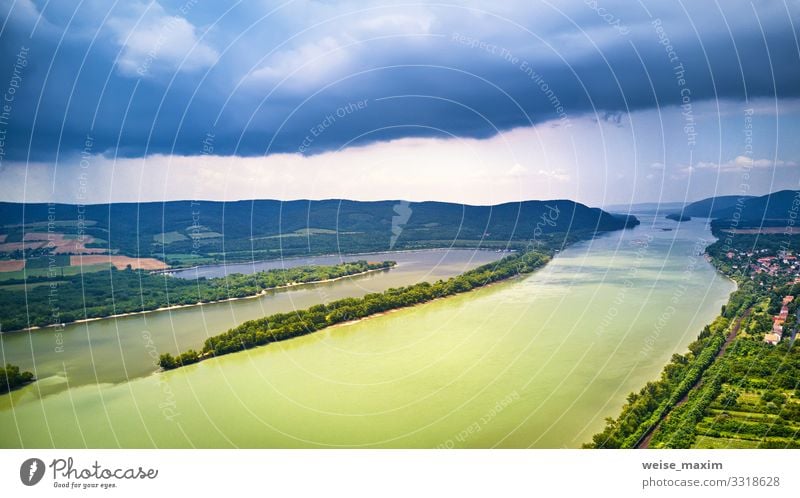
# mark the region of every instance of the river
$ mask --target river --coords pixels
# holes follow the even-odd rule
[[[699,253],[712,238],[703,220],[680,223],[640,215],[642,224],[634,229],[606,234],[567,248],[543,269],[529,276],[277,344],[210,360],[174,371],[135,378],[94,382],[53,375],[0,399],[0,446],[5,447],[562,447],[578,447],[602,427],[605,416],[616,416],[628,393],[656,377],[674,352],[683,352],[705,324],[713,320],[735,286],[717,274]],[[215,334],[225,329],[208,325],[208,307],[172,311],[165,316],[188,313],[178,324],[156,324],[150,319],[129,331],[142,350],[142,329],[154,336],[197,337],[183,327]],[[129,355],[118,351],[110,359],[95,353],[93,364],[100,369]],[[322,295],[318,289],[308,302],[286,297],[301,308]],[[235,303],[247,307],[263,298]],[[279,295],[296,296],[297,289]],[[111,342],[119,349],[117,334]]]
[[[71,387],[87,384],[116,383],[151,374],[160,368],[153,362],[164,352],[175,354],[191,348],[199,349],[207,337],[218,334],[243,322],[276,313],[304,309],[319,303],[381,291],[391,288],[452,277],[477,266],[499,259],[505,254],[489,251],[454,250],[431,250],[407,252],[366,254],[350,257],[319,257],[285,260],[285,267],[305,265],[327,265],[361,259],[375,261],[390,259],[398,264],[389,270],[348,277],[331,282],[274,290],[252,299],[242,299],[76,323],[60,328],[52,327],[0,335],[0,356],[4,361],[33,372],[41,381],[37,390],[49,394]],[[222,265],[203,267],[203,276],[246,273],[279,267],[280,262]],[[184,274],[181,278],[193,278],[193,269]]]

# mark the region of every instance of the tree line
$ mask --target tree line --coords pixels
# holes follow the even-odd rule
[[[210,357],[219,356],[305,335],[333,325],[362,318],[395,309],[413,306],[439,298],[467,292],[473,289],[516,276],[532,272],[549,261],[550,255],[536,251],[530,251],[507,256],[495,262],[484,265],[444,281],[440,280],[434,283],[424,282],[409,286],[389,289],[381,293],[368,294],[361,298],[346,298],[326,304],[315,305],[307,309],[288,313],[279,313],[267,317],[246,322],[219,335],[208,338],[200,351],[189,350],[176,356],[167,353],[160,356],[160,366],[167,370],[194,363]]]
[[[62,277],[55,280],[45,277],[36,277],[20,281],[8,281],[4,284],[18,284],[18,290],[0,290],[0,323],[3,331],[17,330],[29,327],[73,322],[79,319],[105,317],[115,314],[148,311],[169,306],[198,304],[257,295],[263,291],[293,284],[310,283],[359,274],[369,271],[390,269],[396,264],[393,260],[374,263],[357,261],[328,266],[306,266],[284,269],[276,269],[249,274],[234,274],[216,278],[185,279],[151,273],[141,270],[109,270]]]
[[[650,441],[650,447],[689,448],[695,442],[698,425],[706,414],[709,407],[725,394],[722,384],[735,382],[742,384],[763,370],[763,377],[781,375],[782,382],[771,381],[786,389],[797,389],[797,379],[775,367],[776,357],[782,361],[794,354],[785,344],[773,347],[761,343],[761,337],[735,339],[718,362],[714,362],[736,319],[744,316],[746,310],[767,298],[772,309],[778,307],[781,299],[788,294],[797,295],[800,291],[800,285],[787,284],[787,277],[761,275],[751,278],[731,266],[726,255],[728,250],[743,251],[797,249],[800,239],[794,238],[787,243],[784,236],[762,234],[758,237],[740,234],[726,237],[724,232],[714,234],[721,237],[707,248],[706,252],[717,269],[737,281],[739,287],[730,296],[727,304],[722,307],[720,316],[703,330],[684,355],[675,354],[663,370],[659,379],[649,382],[638,392],[630,392],[618,418],[607,418],[605,428],[583,447],[590,448],[634,448],[663,420]],[[683,396],[687,396],[686,402],[676,407]],[[691,390],[702,378],[702,382],[697,389]]]

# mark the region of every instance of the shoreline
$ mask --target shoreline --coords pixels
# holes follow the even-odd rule
[[[716,364],[724,354],[730,342],[736,339],[737,335],[726,334],[725,341],[710,363],[702,369],[697,380],[687,392],[675,403],[667,404],[664,412],[655,424],[650,427],[631,447],[626,449],[649,449],[649,444],[656,430],[676,408],[685,403],[689,392],[697,388],[706,372]],[[718,266],[714,264],[714,260],[708,252],[708,248],[720,240],[712,234],[713,240],[706,245],[700,255],[707,264],[713,269],[715,276],[719,276],[733,284],[733,289],[728,295],[722,308],[730,306],[732,296],[741,289],[739,281],[721,270]],[[617,423],[625,413],[630,402],[624,402],[622,406],[616,410],[606,420],[610,419]],[[736,332],[743,317],[750,313],[750,308],[743,313],[731,319],[731,324],[737,323],[734,327]],[[724,318],[722,311],[716,313],[713,319],[704,326],[708,327],[717,322],[720,318]],[[660,368],[660,376],[663,374],[672,361],[668,361]],[[662,382],[661,377],[647,381],[645,384]],[[586,446],[596,444],[591,440],[582,446],[597,449],[597,446]],[[592,437],[602,434],[608,427],[608,422],[600,432],[595,433]],[[701,339],[702,331],[694,337],[695,342]],[[633,393],[639,393],[635,389]]]
[[[418,303],[408,306],[396,308],[353,320],[332,325],[319,330],[319,331],[333,329],[354,324],[382,316],[405,310],[410,310],[419,307],[442,300],[453,298],[459,296],[466,296],[483,289],[487,289],[501,284],[513,282],[514,280],[524,278],[532,275],[545,268],[552,261],[552,257],[547,263],[533,272],[525,274],[518,274],[502,280],[497,281],[453,295],[440,297],[427,301]],[[278,342],[285,342],[304,337],[311,334],[290,338],[286,341],[275,341]],[[275,343],[260,345],[255,348],[268,346]]]
[[[65,323],[35,326],[1,332],[3,334],[11,334],[41,330],[53,328],[64,328],[70,325],[146,314],[194,307],[215,304],[258,298],[266,295],[271,291],[276,291],[305,286],[335,282],[343,279],[360,276],[379,271],[390,271],[394,266],[387,268],[378,268],[330,279],[307,282],[293,283],[267,289],[253,295],[189,304],[174,305],[161,307],[150,310],[134,311],[109,315],[109,316],[85,318]]]
[[[410,310],[431,303],[441,300],[449,299],[458,296],[466,296],[480,290],[489,288],[495,285],[512,282],[518,279],[524,278],[537,273],[548,266],[558,254],[547,255],[548,259],[540,266],[535,268],[531,271],[524,273],[517,273],[505,278],[498,280],[461,292],[431,299],[406,306],[402,306],[375,313],[353,320],[349,320],[329,325],[313,331],[282,340],[273,341],[236,351],[215,355],[210,352],[198,353],[197,360],[190,363],[178,365],[171,368],[166,368],[162,367],[154,373],[162,373],[185,368],[208,360],[212,360],[230,354],[234,354],[269,346],[275,343],[282,342],[286,342],[316,334],[324,330],[330,330],[342,326],[350,325],[374,318],[405,310]]]

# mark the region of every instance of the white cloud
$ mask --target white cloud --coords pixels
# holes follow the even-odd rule
[[[268,56],[265,62],[244,77],[244,83],[249,85],[276,84],[288,79],[286,89],[304,92],[310,87],[330,83],[357,69],[364,70],[365,51],[370,49],[371,40],[394,36],[402,36],[401,43],[407,45],[413,42],[413,35],[428,34],[437,18],[422,7],[409,7],[413,14],[403,14],[392,11],[388,14],[381,14],[382,10],[374,11],[368,9],[364,12],[355,11],[334,23],[323,20],[321,25],[313,27],[315,33],[326,33],[309,41],[293,41]]]
[[[543,176],[551,180],[554,180],[560,182],[567,182],[571,180],[571,177],[565,171],[561,169],[556,169],[550,170],[538,169],[538,175]]]
[[[279,52],[269,58],[267,65],[255,70],[245,77],[245,83],[250,84],[277,84],[286,79],[291,78],[293,86],[299,89],[305,89],[309,86],[333,81],[338,75],[347,73],[351,59],[347,48],[342,45],[338,39],[329,36],[317,41],[301,45],[294,49]]]
[[[416,15],[406,15],[397,13],[384,15],[371,16],[361,20],[356,23],[354,31],[363,36],[387,35],[392,34],[425,33],[429,33],[436,18],[429,12],[420,12]]]
[[[170,15],[157,1],[147,5],[136,4],[124,15],[115,16],[108,21],[107,26],[113,31],[116,41],[122,48],[117,63],[117,69],[123,74],[129,76],[151,76],[158,73],[177,71],[191,71],[211,66],[217,62],[219,55],[216,50],[206,43],[200,41],[196,27],[183,17]]]
[[[509,170],[507,174],[512,176],[515,175],[520,175],[527,174],[529,170],[520,164],[519,163],[515,163],[510,170]]]
[[[758,171],[765,172],[785,168],[796,168],[799,164],[794,161],[788,161],[777,159],[753,159],[746,156],[738,156],[730,160],[720,163],[709,161],[699,161],[691,165],[678,165],[678,167],[669,177],[674,180],[681,180],[701,173],[718,174],[726,174],[735,173],[739,174]]]
[[[670,175],[670,178],[674,180],[681,180],[687,178],[693,174],[696,170],[696,166],[680,166],[675,172]]]
[[[551,122],[510,130],[486,139],[464,138],[405,138],[305,156],[298,153],[271,153],[265,157],[154,155],[143,158],[110,158],[111,150],[90,159],[87,203],[187,199],[229,200],[255,198],[299,199],[346,198],[365,200],[388,199],[437,200],[475,204],[492,204],[517,200],[570,198],[593,206],[635,201],[696,199],[740,192],[743,174],[730,174],[747,166],[748,158],[733,155],[721,165],[710,161],[694,162],[690,167],[679,150],[686,140],[679,126],[666,127],[674,134],[637,133],[635,139],[630,129],[588,116],[575,116],[570,127],[553,127]],[[5,162],[0,175],[0,200],[78,202],[79,157],[62,157],[57,165],[46,163]],[[755,195],[800,186],[799,154],[790,146],[782,148],[780,160],[767,160],[768,152],[757,153],[748,179],[749,193]],[[631,128],[659,131],[664,120],[682,124],[679,108],[631,113]],[[740,130],[741,120],[733,119],[730,126],[735,132]],[[714,150],[705,150],[694,157],[714,157]]]
[[[692,168],[683,168],[687,170],[691,169],[690,173],[699,170],[710,170],[717,171],[721,173],[741,173],[749,170],[756,169],[764,170],[766,169],[789,168],[797,167],[799,165],[794,161],[787,161],[776,159],[755,159],[745,156],[738,156],[733,159],[722,163],[706,162],[700,161]]]
[[[546,124],[536,128],[520,128],[488,139],[442,138],[405,138],[308,156],[297,153],[277,153],[262,157],[150,155],[144,158],[111,158],[100,155],[90,157],[88,170],[81,170],[78,157],[73,162],[62,161],[56,169],[45,163],[11,163],[7,171],[0,175],[0,199],[16,200],[26,195],[29,200],[47,201],[52,195],[62,202],[75,203],[80,185],[80,175],[85,174],[89,199],[79,199],[86,203],[117,201],[131,202],[170,199],[207,199],[228,200],[258,198],[295,199],[345,198],[362,200],[407,199],[412,201],[437,200],[475,204],[490,204],[528,199],[576,198],[576,187],[569,172],[574,168],[572,152],[556,144],[556,136],[563,130]],[[521,157],[528,165],[547,164],[548,168],[522,166]],[[37,180],[26,183],[21,192],[19,187],[26,176]],[[553,150],[545,155],[541,149],[552,143]],[[60,186],[54,193],[49,186],[55,182]]]

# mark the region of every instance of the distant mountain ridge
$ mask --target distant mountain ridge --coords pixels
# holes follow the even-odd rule
[[[800,191],[784,190],[761,196],[722,196],[705,199],[690,204],[682,210],[682,214],[690,216],[714,218],[717,226],[736,224],[740,226],[771,226],[784,225],[791,220],[796,220],[800,214]]]
[[[733,195],[729,196],[723,196],[713,197],[694,202],[689,204],[683,208],[683,214],[689,216],[708,218],[720,217],[718,213],[720,213],[727,209],[735,207],[737,203],[746,201],[753,198],[752,196],[738,196]]]
[[[214,258],[249,259],[325,253],[365,252],[437,246],[475,245],[483,241],[494,241],[499,248],[503,242],[526,240],[555,233],[592,233],[622,229],[640,223],[635,217],[619,216],[569,200],[528,201],[486,206],[473,206],[442,202],[333,200],[297,200],[293,201],[257,200],[229,202],[205,201],[180,201],[91,205],[0,203],[0,222],[9,242],[21,240],[24,222],[26,231],[38,230],[51,219],[66,233],[76,233],[77,219],[85,222],[79,231],[104,242],[100,246],[118,250],[125,255],[170,258],[170,254],[203,255]]]
[[[603,209],[612,213],[626,213],[649,214],[669,213],[681,210],[688,203],[675,201],[667,202],[651,202],[605,205]]]

